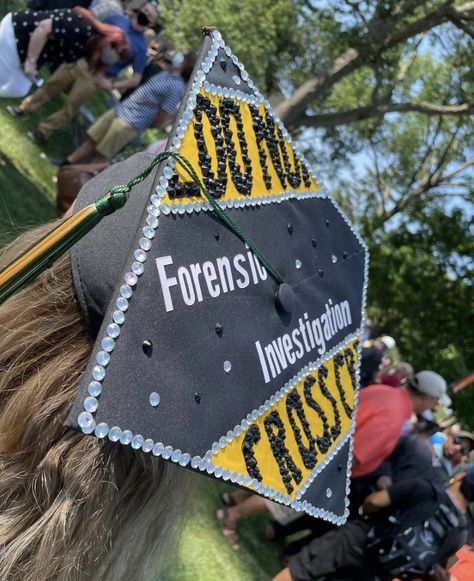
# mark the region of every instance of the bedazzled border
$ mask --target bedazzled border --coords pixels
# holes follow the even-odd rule
[[[201,458],[171,447],[114,425],[111,429],[105,422],[96,424],[94,416],[98,409],[103,380],[122,326],[125,322],[127,309],[139,277],[143,274],[148,253],[159,224],[160,214],[167,215],[171,213],[183,214],[211,210],[210,205],[207,201],[178,204],[162,204],[162,198],[166,195],[169,179],[174,175],[175,158],[170,158],[164,167],[155,193],[151,195],[145,224],[129,271],[125,274],[116,299],[112,318],[101,341],[101,348],[96,355],[96,364],[92,370],[92,379],[88,386],[88,394],[83,403],[84,410],[78,416],[78,425],[85,434],[93,434],[100,439],[108,437],[110,441],[128,445],[137,450],[170,460],[184,467],[189,465],[193,468],[230,482],[251,487],[258,493],[295,509],[339,525],[345,522],[349,514],[347,494],[350,490],[350,482],[354,427],[348,430],[332,451],[312,472],[296,496],[296,500],[258,482],[249,477],[214,465],[211,461],[215,445]],[[171,143],[171,149],[178,150],[189,124],[192,120],[197,96],[203,86],[206,91],[221,96],[228,96],[256,105],[262,103],[279,126],[285,139],[291,144],[315,182],[315,178],[305,157],[294,142],[268,102],[259,92],[238,59],[224,43],[219,32],[214,31],[212,44],[195,77],[184,111],[175,130],[175,136]],[[329,359],[347,343],[362,333],[365,323],[365,314],[368,277],[368,248],[339,206],[322,188],[306,192],[287,191],[279,195],[255,197],[251,199],[217,200],[222,208],[238,208],[281,202],[291,199],[328,198],[356,237],[364,252],[364,283],[362,299],[362,324],[357,332],[347,337],[321,359],[306,366],[288,383],[258,409],[250,413],[240,424],[241,430],[249,426],[249,419],[254,420],[295,386],[299,380]],[[317,476],[346,443],[349,438],[350,447],[346,472],[346,508],[342,516],[299,500]],[[211,69],[221,48],[239,69],[241,81],[245,81],[253,96],[238,90],[215,86],[206,81],[206,75]],[[150,405],[159,405],[160,396],[155,392],[150,395]],[[360,379],[361,342],[358,349],[357,383]],[[358,395],[357,389],[354,398],[354,418],[357,412]],[[237,434],[229,432],[224,438],[226,445],[229,437],[233,439]],[[325,492],[330,497],[330,488]],[[215,444],[220,448],[220,441]]]

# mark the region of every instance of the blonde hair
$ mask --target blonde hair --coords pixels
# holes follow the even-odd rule
[[[154,578],[175,536],[190,490],[189,473],[162,460],[104,440],[98,440],[64,428],[63,422],[71,406],[93,345],[75,299],[68,254],[62,258],[30,286],[0,306],[0,580],[11,581],[136,580]],[[44,226],[26,234],[7,248],[0,260],[0,268],[49,228]]]

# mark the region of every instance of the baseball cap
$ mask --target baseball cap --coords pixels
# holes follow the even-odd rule
[[[387,349],[392,349],[395,347],[396,343],[395,339],[393,337],[386,335],[381,337],[380,336],[380,341],[384,344]]]
[[[457,437],[462,439],[466,439],[469,441],[470,449],[474,449],[474,434],[470,432],[461,430],[457,433]]]
[[[447,384],[444,378],[439,374],[430,370],[424,370],[415,374],[411,382],[417,390],[424,394],[438,398],[440,400],[447,396]]]
[[[183,52],[175,50],[175,49],[168,46],[163,55],[164,60],[170,63],[173,67],[177,67],[181,65],[184,60],[184,56]]]

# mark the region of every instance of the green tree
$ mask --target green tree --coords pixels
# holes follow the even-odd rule
[[[277,89],[277,73],[290,64],[300,48],[297,29],[298,6],[287,0],[248,0],[244,2],[236,0],[203,0],[196,2],[189,0],[171,0],[163,9],[163,18],[167,34],[181,48],[199,46],[201,41],[201,26],[214,26],[222,33],[227,43],[245,65],[248,71],[266,93],[271,93]]]

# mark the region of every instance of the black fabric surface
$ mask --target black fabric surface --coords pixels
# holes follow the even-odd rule
[[[126,320],[107,371],[96,419],[171,445],[193,455],[202,454],[217,440],[278,390],[306,364],[319,358],[314,352],[297,361],[269,383],[264,382],[255,347],[257,339],[264,345],[296,327],[298,319],[307,311],[310,319],[320,315],[331,296],[335,304],[344,299],[349,300],[353,317],[352,325],[337,334],[326,346],[327,351],[361,326],[360,309],[363,280],[363,254],[358,243],[328,199],[312,199],[227,211],[282,273],[295,292],[295,309],[291,315],[281,313],[275,308],[274,293],[277,286],[272,279],[214,298],[207,298],[191,307],[185,305],[177,292],[173,292],[175,310],[166,314],[155,261],[156,257],[173,256],[174,264],[169,270],[174,276],[178,266],[246,252],[243,243],[210,213],[161,216],[153,245],[126,315]],[[87,258],[84,262],[91,270],[87,287],[93,297],[101,296],[99,310],[112,285],[131,267],[131,256],[120,274],[115,267],[123,261],[123,250],[130,240],[119,222],[129,212],[114,215],[113,230],[97,229],[102,239],[96,243],[89,237],[82,250],[89,257],[95,252],[93,263]],[[161,405],[157,408],[151,408],[148,395],[154,391],[161,393]],[[143,353],[142,344],[146,339],[153,343],[153,355],[150,359]],[[332,264],[332,253],[341,257],[346,250],[350,257]],[[232,363],[231,374],[224,373],[223,364],[227,359]],[[215,334],[216,323],[223,324],[222,336]],[[295,225],[291,237],[287,228],[288,221]],[[316,250],[310,242],[315,235],[319,242]],[[295,259],[300,259],[303,266],[298,270],[295,266]],[[196,403],[194,395],[197,391],[201,396],[200,404]],[[330,220],[333,236],[325,223],[326,219]],[[86,372],[84,391],[91,376]],[[112,321],[110,311],[103,327]],[[84,277],[84,268],[81,262],[78,269]],[[317,274],[320,268],[326,273],[322,278]],[[116,184],[118,174],[115,170],[112,174]],[[108,281],[105,294],[103,279]],[[130,161],[135,171],[137,161]],[[138,190],[146,192],[146,184]]]
[[[414,478],[422,478],[437,485],[441,488],[445,488],[448,483],[444,469],[442,468],[438,458],[421,436],[414,434],[401,439],[387,461],[390,467],[394,483]]]
[[[246,81],[242,80],[240,74],[240,70],[234,62],[230,61],[223,49],[219,49],[217,56],[209,73],[207,74],[206,79],[208,82],[217,86],[223,86],[237,90],[247,94],[253,94]]]
[[[158,169],[156,167],[145,181],[135,186],[124,208],[104,218],[100,224],[77,244],[71,250],[72,271],[76,294],[92,335],[96,335],[103,319],[104,314],[111,300],[115,286],[122,273],[122,268],[132,242],[136,235],[136,229],[153,189],[154,181]],[[127,182],[146,168],[155,156],[147,153],[138,153],[127,160],[110,166],[87,183],[81,190],[76,201],[75,208],[78,210],[94,202],[114,186]]]
[[[388,579],[378,567],[367,556],[364,552],[367,536],[370,526],[366,523],[359,521],[351,521],[342,528],[331,531],[318,538],[314,539],[296,555],[290,557],[289,565],[292,581],[372,581]]]
[[[65,62],[74,62],[84,54],[85,46],[93,33],[91,27],[81,16],[74,13],[69,9],[57,10],[34,12],[29,10],[12,12],[12,20],[19,58],[22,64],[26,59],[29,42],[32,34],[42,20],[52,19],[52,33],[41,52],[37,62],[38,68],[45,65],[56,67]]]
[[[345,507],[341,500],[346,494],[346,472],[349,455],[349,447],[350,443],[348,440],[334,457],[331,462],[316,478],[313,484],[302,497],[301,501],[307,501],[314,505],[333,513],[337,516],[343,516]],[[329,497],[327,491],[331,491]]]

